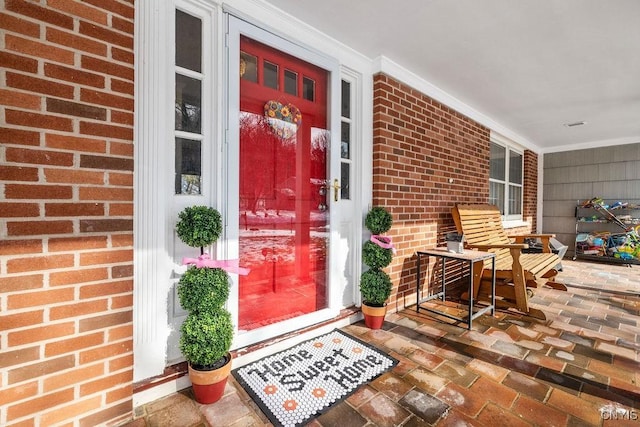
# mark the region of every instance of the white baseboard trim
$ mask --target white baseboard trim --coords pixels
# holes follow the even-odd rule
[[[133,407],[137,408],[144,405],[172,394],[191,386],[191,383],[188,376],[185,375],[176,379],[165,382],[158,385],[133,394]]]

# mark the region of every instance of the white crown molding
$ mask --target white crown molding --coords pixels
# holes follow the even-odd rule
[[[453,109],[488,128],[493,132],[497,132],[505,138],[528,149],[537,153],[542,152],[541,148],[532,142],[502,125],[483,113],[475,109],[409,70],[390,59],[384,56],[379,56],[374,60],[372,70],[373,74],[381,72],[401,81],[430,97]]]
[[[523,152],[527,148],[517,143],[513,140],[491,129],[490,133],[490,137],[491,141],[495,142],[501,145],[506,146],[517,151]]]
[[[577,150],[606,147],[611,146],[625,145],[629,144],[640,143],[640,136],[631,136],[622,138],[603,140],[593,141],[582,143],[563,145],[551,147],[543,150],[542,154],[571,151]]]

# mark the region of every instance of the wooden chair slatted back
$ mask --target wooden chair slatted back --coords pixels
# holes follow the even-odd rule
[[[500,212],[496,206],[490,205],[471,205],[459,204],[453,210],[453,216],[458,232],[464,234],[465,242],[471,245],[484,245],[509,244],[513,243],[502,226],[502,220]],[[490,252],[496,253],[496,259],[498,260],[511,257],[509,249],[491,249]]]

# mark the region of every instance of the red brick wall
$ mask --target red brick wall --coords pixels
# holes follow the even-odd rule
[[[2,330],[0,346],[0,425],[41,425],[62,424],[92,426],[128,418],[132,411],[133,143],[133,0],[42,1],[6,0],[0,14],[0,144],[0,323]]]
[[[527,231],[535,231],[537,222],[537,213],[538,173],[538,155],[529,150],[525,150],[524,154],[523,189],[523,220],[527,221],[532,226]]]
[[[403,84],[384,74],[378,74],[374,79],[373,197],[373,205],[387,207],[395,220],[390,234],[398,251],[387,271],[395,284],[391,299],[398,309],[415,302],[416,261],[415,250],[444,244],[444,234],[456,229],[450,212],[455,203],[487,203],[489,194],[489,151],[490,130],[454,110]],[[535,220],[535,194],[537,190],[537,157],[528,150],[525,156],[525,216]],[[529,175],[535,170],[535,176]]]

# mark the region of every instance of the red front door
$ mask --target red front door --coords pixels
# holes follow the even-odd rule
[[[327,160],[329,137],[327,130],[327,71],[241,35],[240,44],[240,124],[239,241],[240,265],[251,269],[250,275],[239,277],[239,330],[250,330],[319,310],[327,307],[327,254],[329,242],[329,217],[327,209]]]

